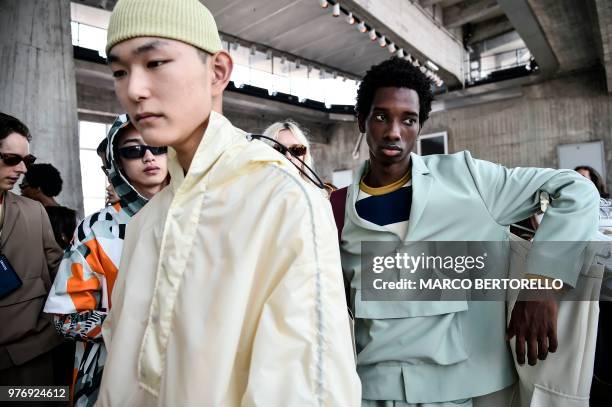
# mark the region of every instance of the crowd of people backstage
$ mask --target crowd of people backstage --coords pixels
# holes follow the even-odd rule
[[[232,57],[223,49],[213,16],[198,0],[119,0],[111,16],[106,50],[117,96],[127,114],[119,116],[97,150],[109,182],[106,207],[76,224],[75,212],[65,207],[55,216],[48,209],[61,208],[55,200],[61,189],[61,176],[48,164],[36,166],[28,148],[32,138],[27,127],[14,117],[0,113],[0,250],[10,267],[0,283],[0,385],[45,385],[70,383],[73,406],[239,406],[492,406],[549,405],[586,406],[589,402],[589,388],[573,386],[566,372],[547,372],[548,384],[528,383],[517,391],[517,369],[543,367],[558,354],[573,355],[556,328],[559,305],[555,300],[518,301],[507,316],[504,302],[409,302],[365,301],[361,295],[361,241],[508,240],[510,226],[538,214],[542,195],[549,197],[547,210],[538,217],[532,240],[590,241],[598,229],[598,210],[602,212],[592,167],[573,170],[509,168],[474,158],[467,152],[422,157],[411,153],[431,110],[431,83],[421,71],[403,59],[393,58],[371,67],[358,88],[356,110],[359,131],[368,144],[369,155],[348,187],[337,190],[316,176],[308,139],[294,121],[275,122],[258,137],[235,128],[222,112],[223,93],[232,73]],[[610,401],[609,350],[604,344],[610,330],[600,330],[594,380],[598,385],[596,403]],[[569,263],[544,272],[535,264],[528,272],[535,279],[561,279],[570,291],[579,273]],[[584,366],[589,386],[594,355],[585,355]],[[21,178],[21,196],[10,192]],[[68,358],[73,371],[66,377]]]

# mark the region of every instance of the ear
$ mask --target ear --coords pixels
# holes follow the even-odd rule
[[[360,133],[365,133],[366,131],[366,118],[363,114],[359,113],[357,117],[358,125]]]
[[[230,55],[225,51],[220,51],[209,57],[211,58],[212,78],[212,93],[213,97],[221,95],[229,83],[233,67],[233,62]]]

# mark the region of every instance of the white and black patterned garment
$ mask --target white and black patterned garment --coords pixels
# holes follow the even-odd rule
[[[411,206],[412,190],[411,181],[410,179],[398,189],[386,193],[373,195],[360,188],[355,206],[357,214],[361,218],[377,225],[382,226],[398,235],[401,239],[405,238],[408,228]]]

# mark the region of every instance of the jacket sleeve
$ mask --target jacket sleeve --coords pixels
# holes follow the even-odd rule
[[[501,225],[506,226],[524,219],[535,213],[539,207],[540,192],[547,192],[550,196],[550,204],[535,235],[533,246],[528,256],[526,273],[561,279],[567,284],[574,286],[576,282],[587,243],[596,233],[598,222],[598,206],[599,198],[596,188],[590,181],[571,170],[558,170],[538,168],[517,168],[509,169],[497,164],[474,159],[465,151],[465,160],[477,188],[492,218]]]
[[[242,400],[242,406],[359,406],[361,397],[361,386],[356,370],[343,284],[337,235],[329,202],[312,190],[306,195],[300,195],[294,199],[285,197],[285,204],[280,208],[275,208],[279,219],[277,239],[268,247],[282,247],[284,253],[277,253],[276,257],[288,256],[281,262],[278,280],[266,301],[259,319],[254,340],[247,388]]]
[[[56,242],[51,224],[48,216],[43,206],[39,204],[39,208],[41,212],[43,248],[44,249],[47,266],[51,281],[55,278],[59,265],[62,259],[62,250]]]
[[[101,341],[101,326],[107,314],[107,310],[101,307],[104,283],[103,278],[105,272],[101,268],[98,250],[91,250],[95,246],[95,236],[92,231],[87,238],[81,241],[78,237],[78,231],[83,229],[83,221],[76,230],[70,247],[66,252],[62,261],[45,305],[44,312],[54,314],[55,326],[59,333],[66,337],[83,341]]]

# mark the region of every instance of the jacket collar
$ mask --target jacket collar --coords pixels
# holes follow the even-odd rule
[[[405,240],[410,240],[409,238],[413,233],[414,228],[418,223],[426,207],[433,181],[432,177],[424,159],[415,153],[410,153],[412,177],[412,199],[408,233]],[[385,228],[363,220],[356,214],[355,205],[359,191],[359,185],[361,179],[369,167],[369,161],[365,161],[359,169],[353,182],[349,187],[347,199],[350,205],[347,212],[348,217],[352,223],[371,230],[383,231],[388,232]]]
[[[3,207],[4,205],[4,221],[2,226],[2,230],[0,238],[0,247],[4,247],[15,226],[20,215],[20,212],[18,204],[17,199],[11,192],[8,191],[4,193]]]
[[[187,174],[185,174],[177,158],[176,150],[168,148],[168,167],[171,177],[170,186],[175,194],[184,189],[188,190],[194,187],[209,171],[222,154],[241,136],[246,137],[246,133],[236,130],[229,121],[221,114],[211,111],[208,125],[194,156]]]
[[[411,240],[410,237],[414,235],[414,226],[418,225],[424,211],[428,204],[428,200],[433,179],[427,166],[422,157],[414,153],[411,153],[412,171],[412,181],[413,191],[408,233],[406,240]]]

